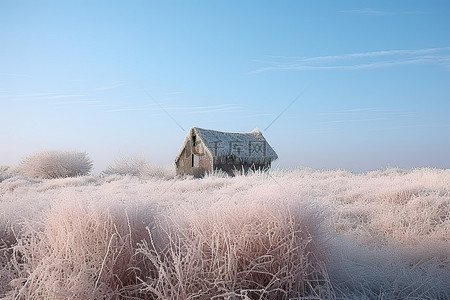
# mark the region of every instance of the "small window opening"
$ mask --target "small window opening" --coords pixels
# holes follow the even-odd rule
[[[192,136],[192,143],[195,148],[196,144],[196,136],[194,136],[196,135]]]
[[[199,167],[199,155],[195,154],[192,154],[192,165],[190,166],[195,167]]]

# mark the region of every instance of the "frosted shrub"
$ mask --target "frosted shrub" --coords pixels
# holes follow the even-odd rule
[[[22,237],[13,248],[15,255],[13,261],[17,278],[10,283],[14,290],[8,293],[13,299],[116,299],[134,292],[138,277],[142,267],[134,254],[134,244],[141,239],[146,232],[143,223],[138,214],[129,214],[125,208],[119,205],[92,205],[83,201],[78,201],[66,198],[66,202],[55,205],[48,213],[44,222],[37,228],[26,226]]]
[[[174,164],[170,165],[164,166],[151,166],[147,168],[145,173],[143,175],[144,178],[147,177],[153,178],[170,179],[174,178],[176,173]]]
[[[113,165],[111,165],[102,173],[105,175],[126,175],[137,176],[143,178],[173,178],[175,175],[175,171],[174,166],[160,167],[152,166],[146,161],[145,157],[124,157],[115,160]]]
[[[34,177],[47,179],[73,177],[80,176],[89,174],[92,168],[92,162],[85,152],[67,151],[43,151],[27,156],[16,169],[16,171],[30,177]]]
[[[290,299],[310,296],[332,298],[328,277],[318,251],[303,219],[293,213],[286,207],[281,208],[271,204],[256,202],[236,204],[225,201],[203,211],[192,210],[173,217],[178,223],[170,223],[163,232],[167,233],[166,240],[154,232],[150,232],[152,244],[142,243],[140,250],[158,272],[148,274],[144,290],[159,299]]]
[[[124,175],[141,176],[146,170],[149,167],[147,162],[144,157],[124,157],[115,160],[113,165],[108,166],[108,168],[102,172],[106,175],[111,175],[115,174],[120,175]]]

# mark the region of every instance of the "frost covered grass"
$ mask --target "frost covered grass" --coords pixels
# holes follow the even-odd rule
[[[426,169],[406,170],[391,168],[356,175],[344,170],[320,171],[303,168],[287,171],[255,172],[246,176],[229,177],[213,174],[202,179],[156,176],[111,175],[53,179],[34,179],[9,173],[7,168],[2,168],[0,187],[0,298],[11,299],[415,299],[449,299],[450,293],[450,170]]]

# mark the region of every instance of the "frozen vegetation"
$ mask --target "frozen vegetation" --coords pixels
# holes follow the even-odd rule
[[[143,166],[143,162],[122,159],[113,165],[101,176],[84,176],[54,179],[36,178],[4,167],[0,168],[0,298],[11,299],[450,299],[450,170],[424,168],[411,170],[391,168],[356,175],[344,170],[321,171],[304,168],[257,173],[231,178],[217,174],[198,179],[176,177],[167,169],[153,169],[146,165],[133,176],[133,165]]]
[[[42,151],[30,155],[23,159],[22,161],[13,171],[30,177],[51,179],[81,176],[89,174],[92,168],[92,162],[89,158],[86,153],[73,151]]]

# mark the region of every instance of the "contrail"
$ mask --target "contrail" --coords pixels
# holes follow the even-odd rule
[[[290,108],[300,97],[304,94],[311,85],[312,84],[310,84],[295,97],[293,101],[290,102],[284,110],[279,113],[276,117],[264,130],[265,131],[267,131],[273,124],[274,123]]]
[[[175,124],[184,132],[185,132],[185,130],[177,121],[165,108],[158,103],[152,95],[145,89],[144,90],[148,96],[152,99],[154,103],[158,105],[159,108],[171,119],[172,119]]]

